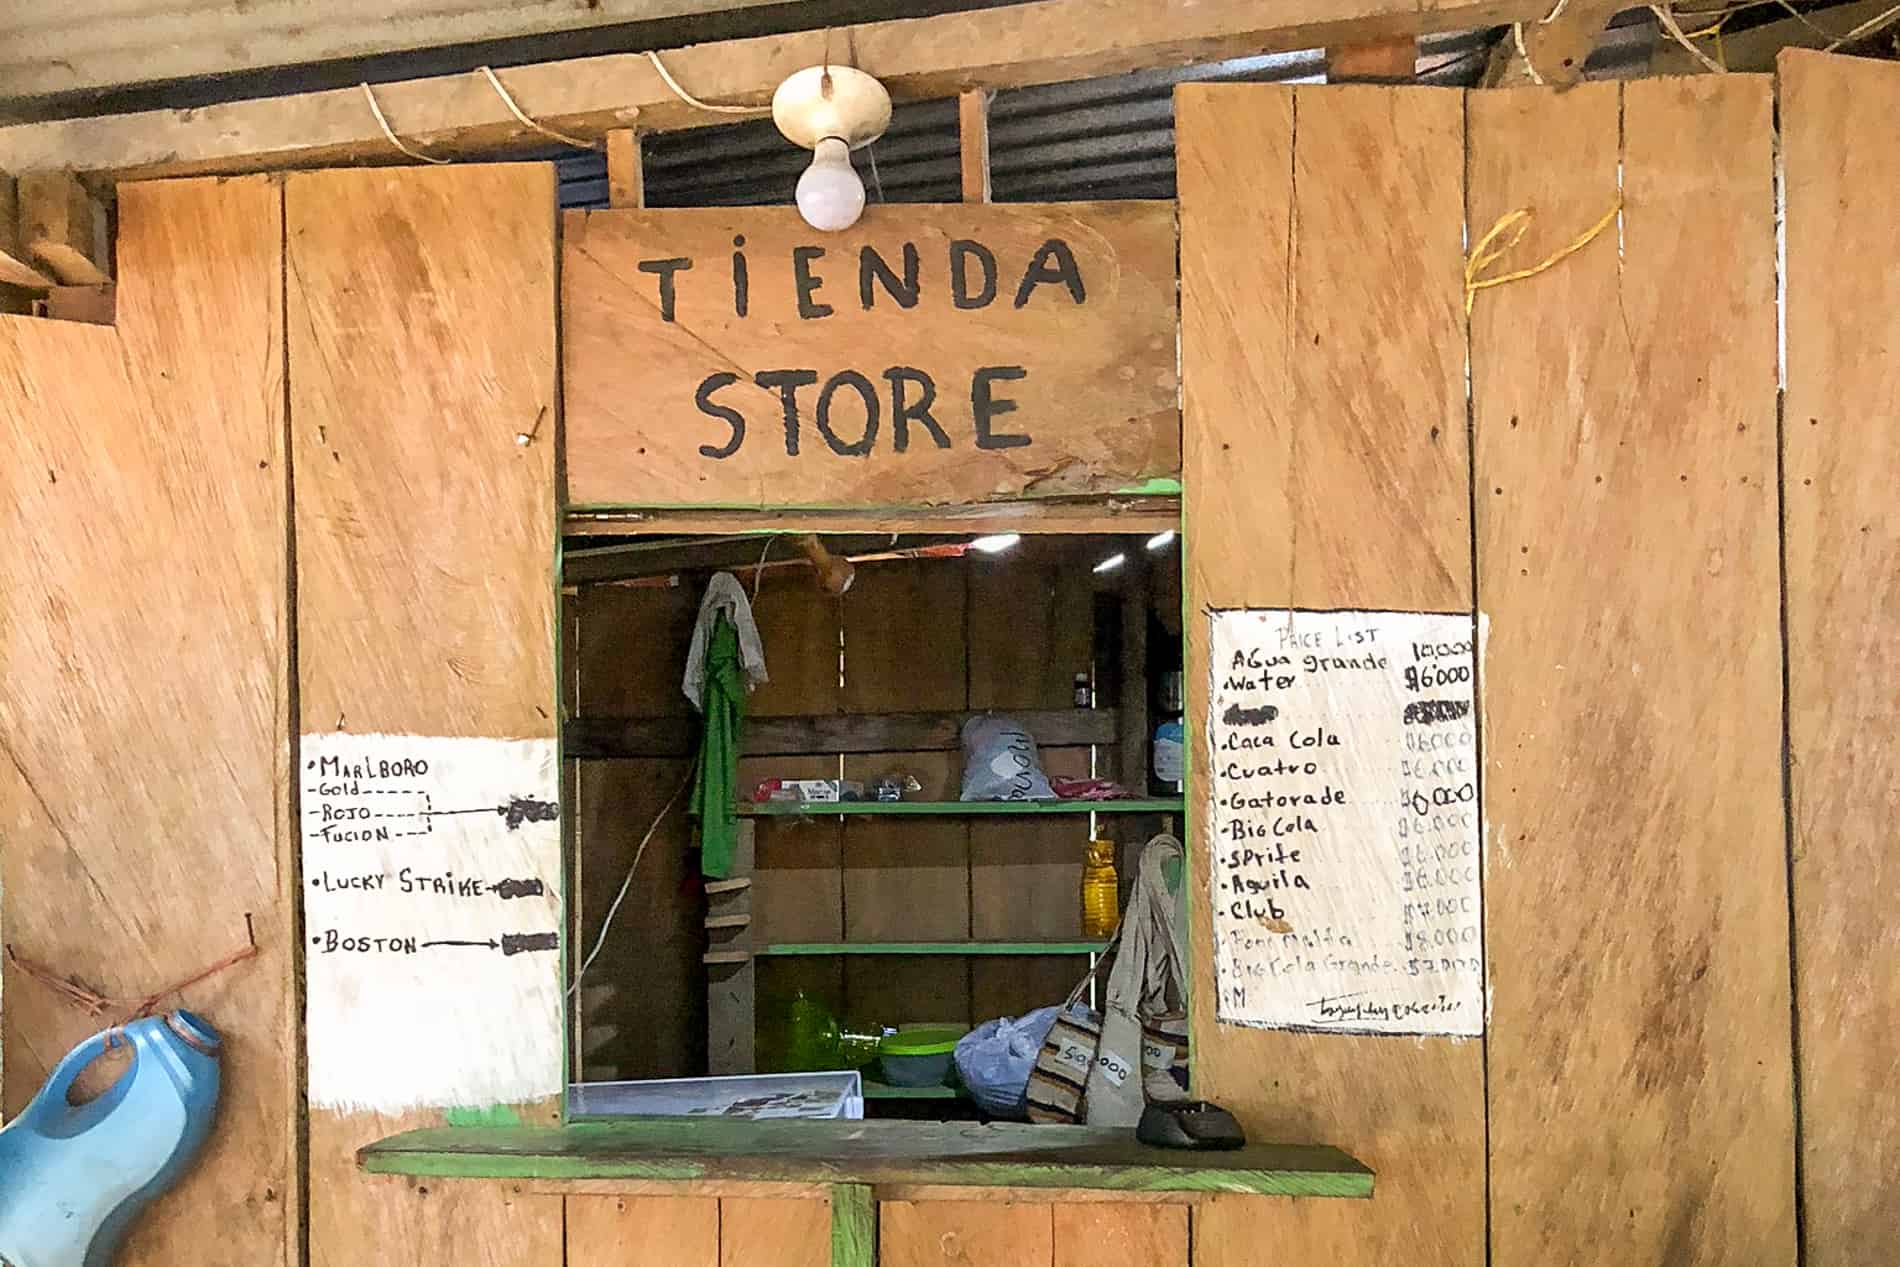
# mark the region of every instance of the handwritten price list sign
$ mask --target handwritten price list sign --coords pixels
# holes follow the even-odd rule
[[[554,741],[321,733],[303,736],[299,752],[310,1100],[321,1107],[391,1112],[418,1107],[481,1106],[526,1102],[559,1092],[563,1067],[560,968],[560,826]]]
[[[1225,1022],[1272,1028],[1372,1034],[1479,1035],[1485,1019],[1473,619],[1467,614],[1354,611],[1232,610],[1210,612],[1210,818],[1218,1018]]]

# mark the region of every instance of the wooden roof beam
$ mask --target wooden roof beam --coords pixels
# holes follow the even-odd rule
[[[1262,53],[1361,43],[1538,18],[1548,10],[1547,0],[1147,0],[1135,5],[1107,0],[1039,0],[989,9],[691,46],[663,53],[666,68],[701,101],[763,104],[787,73],[833,55],[880,77],[898,100],[953,97],[969,89],[1018,87]],[[181,109],[0,127],[0,169],[17,174],[60,168],[125,179],[408,160],[383,133],[360,87]],[[507,68],[499,75],[519,107],[548,128],[589,139],[636,124],[643,133],[730,122],[733,116],[696,111],[669,89],[646,54],[616,54]],[[471,73],[377,85],[375,100],[406,146],[439,157],[483,157],[546,146],[549,139],[517,120],[484,75]]]

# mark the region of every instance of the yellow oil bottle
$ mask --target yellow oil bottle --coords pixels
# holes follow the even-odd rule
[[[1082,914],[1082,935],[1089,938],[1106,938],[1112,935],[1119,921],[1119,880],[1114,861],[1115,844],[1112,840],[1096,839],[1088,843],[1081,884]]]

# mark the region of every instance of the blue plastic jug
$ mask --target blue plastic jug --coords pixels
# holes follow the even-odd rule
[[[212,1125],[220,1083],[220,1038],[212,1026],[188,1011],[138,1021],[88,1038],[63,1059],[22,1114],[0,1131],[0,1262],[15,1267],[108,1267],[135,1215],[179,1177],[203,1144]],[[132,1062],[107,1091],[82,1106],[68,1104],[67,1094],[76,1076],[115,1044],[130,1044]]]

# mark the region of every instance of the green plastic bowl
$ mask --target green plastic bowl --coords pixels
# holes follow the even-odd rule
[[[966,1026],[946,1024],[923,1024],[902,1027],[882,1039],[879,1045],[880,1062],[886,1083],[894,1086],[917,1087],[942,1085],[948,1077],[956,1044],[968,1031]]]

